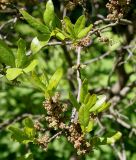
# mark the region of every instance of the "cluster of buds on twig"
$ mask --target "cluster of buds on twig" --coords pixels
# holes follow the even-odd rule
[[[81,130],[81,128],[79,124],[80,123],[72,123],[71,125],[67,127],[67,135],[68,141],[69,141],[73,144],[75,149],[77,150],[77,154],[79,155],[88,153],[89,151],[90,153],[91,147],[91,146],[89,142],[88,143],[84,136]]]
[[[65,112],[67,111],[67,105],[60,102],[60,94],[58,93],[56,93],[55,96],[52,97],[47,99],[46,100],[43,104],[45,109],[46,109],[47,113],[46,120],[48,122],[49,126],[49,128],[53,128],[55,130],[64,134],[67,138],[69,142],[71,142],[79,155],[89,153],[91,149],[92,148],[90,144],[85,138],[84,134],[83,134],[79,123],[77,122],[78,123],[71,122],[73,123],[67,123],[66,120],[64,113]],[[50,141],[46,136],[44,136],[38,139],[38,143],[45,148]]]
[[[60,94],[58,93],[56,93],[55,96],[54,96],[51,98],[46,99],[46,101],[44,103],[44,108],[46,109],[48,117],[47,115],[46,120],[49,124],[49,127],[52,128],[54,128],[56,130],[60,128],[62,128],[62,130],[65,126],[64,121],[63,123],[64,119],[64,114],[63,114],[66,110],[67,112],[67,104],[62,104],[60,101]]]
[[[107,9],[108,7],[109,13],[107,17],[109,19],[113,21],[115,20],[115,21],[120,19],[124,17],[124,16],[127,12],[129,7],[129,5],[131,1],[132,0],[109,0],[109,1],[106,5]]]

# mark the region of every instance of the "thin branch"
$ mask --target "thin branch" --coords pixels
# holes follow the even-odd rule
[[[31,114],[26,113],[21,115],[16,117],[16,118],[8,120],[0,124],[0,131],[4,129],[8,126],[14,123],[18,122],[27,117],[32,116]]]
[[[54,139],[61,135],[62,133],[62,131],[61,131],[57,133],[48,140],[48,142],[50,142]]]
[[[82,83],[81,78],[80,69],[81,63],[80,65],[81,55],[81,47],[78,47],[77,50],[77,77],[78,87],[77,100],[79,103],[80,99],[80,95]],[[76,109],[77,108],[73,108],[72,112],[71,121],[72,122],[77,122],[78,116]]]
[[[20,121],[27,117],[32,116],[37,118],[38,117],[39,117],[39,115],[34,115],[27,113],[23,113],[25,114],[20,115],[15,118],[8,120],[0,124],[0,131],[1,131],[7,127],[8,126],[12,124]],[[40,118],[41,116],[40,114]]]
[[[103,59],[109,55],[110,55],[111,52],[109,51],[93,59],[87,61],[82,64],[87,64],[85,65],[90,64]]]

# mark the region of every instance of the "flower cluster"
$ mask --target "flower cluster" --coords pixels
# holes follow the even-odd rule
[[[46,99],[46,101],[44,103],[44,108],[46,109],[48,116],[47,115],[46,119],[49,124],[49,127],[52,128],[54,128],[56,131],[58,128],[62,128],[62,130],[65,126],[64,122],[62,121],[64,121],[64,117],[63,114],[67,109],[67,105],[65,104],[60,103],[60,94],[58,93],[56,93],[55,96],[54,96],[51,98]]]
[[[131,2],[131,0],[109,0],[109,1],[106,5],[107,9],[108,7],[109,13],[107,17],[109,19],[113,21],[114,20],[118,20],[124,17],[124,16],[127,12],[130,4]]]
[[[67,129],[67,135],[68,141],[69,141],[73,144],[75,149],[77,149],[77,153],[78,155],[85,154],[89,152],[90,152],[91,148],[91,146],[89,142],[87,142],[81,130],[81,128],[79,124],[80,123],[72,123]]]
[[[47,99],[46,100],[43,105],[47,112],[46,121],[48,122],[49,126],[49,128],[53,128],[54,130],[61,131],[65,134],[69,142],[71,142],[79,155],[88,153],[91,149],[91,145],[90,144],[85,138],[84,134],[83,134],[79,123],[78,122],[76,123],[73,122],[69,124],[67,124],[66,119],[64,113],[65,112],[67,111],[67,105],[60,102],[60,94],[58,93],[56,93],[55,96],[52,97]],[[38,141],[40,145],[41,145],[45,148],[46,147],[42,145],[43,141],[47,147],[47,139],[43,137],[41,137]],[[46,139],[46,143],[45,141]],[[48,142],[49,144],[49,141]]]

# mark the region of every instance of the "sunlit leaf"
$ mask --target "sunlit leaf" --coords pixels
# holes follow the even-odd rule
[[[17,78],[17,77],[23,73],[23,70],[19,68],[8,68],[6,72],[6,78],[9,80],[13,80]]]
[[[86,20],[84,15],[83,15],[79,17],[76,22],[74,26],[75,35],[76,34],[78,34],[85,26],[85,24]]]
[[[31,61],[31,62],[27,67],[22,70],[26,73],[33,71],[36,66],[38,63],[38,61],[36,60],[35,60]]]
[[[80,31],[78,35],[77,34],[77,38],[81,39],[82,38],[86,36],[87,36],[88,32],[91,30],[93,25],[91,24],[87,27],[86,27]]]

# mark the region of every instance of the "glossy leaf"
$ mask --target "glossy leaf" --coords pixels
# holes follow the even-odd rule
[[[72,102],[73,107],[75,107],[78,111],[80,106],[80,105],[77,101],[77,100],[74,95],[70,92],[69,93],[69,97],[71,104]]]
[[[31,50],[33,54],[34,54],[40,51],[48,42],[50,38],[50,35],[46,35],[46,37],[47,39],[43,41],[41,41],[36,37],[32,40],[31,45]]]
[[[93,95],[90,95],[90,96],[87,103],[86,102],[86,107],[90,112],[90,110],[94,105],[96,103],[97,97],[94,93]]]
[[[14,67],[15,65],[15,58],[13,53],[9,47],[8,47],[6,43],[1,40],[0,41],[0,63],[6,64],[6,65]]]
[[[18,67],[24,67],[27,61],[26,50],[26,44],[24,40],[23,39],[19,39],[18,43],[18,47],[17,54],[15,62],[16,62],[16,67],[20,68]]]
[[[91,29],[93,25],[91,23],[89,26],[81,30],[77,36],[77,38],[79,38],[80,39],[86,37],[84,36],[88,36],[87,35]]]
[[[19,68],[8,68],[6,72],[6,78],[11,81],[12,80],[16,79],[17,77],[23,73],[23,70]]]
[[[20,12],[23,16],[26,21],[33,27],[37,30],[45,34],[50,34],[49,28],[43,24],[35,18],[33,17],[29,14],[23,9],[21,9]]]
[[[106,100],[106,96],[105,95],[102,95],[98,96],[98,99],[96,103],[90,110],[90,112],[94,112],[98,110],[104,103]]]
[[[100,112],[104,111],[110,107],[111,103],[107,102],[107,103],[104,102],[102,106],[97,110],[97,113],[101,113]]]
[[[86,20],[84,15],[83,15],[79,17],[76,22],[74,26],[74,30],[75,34],[78,34],[85,26],[85,24]]]

